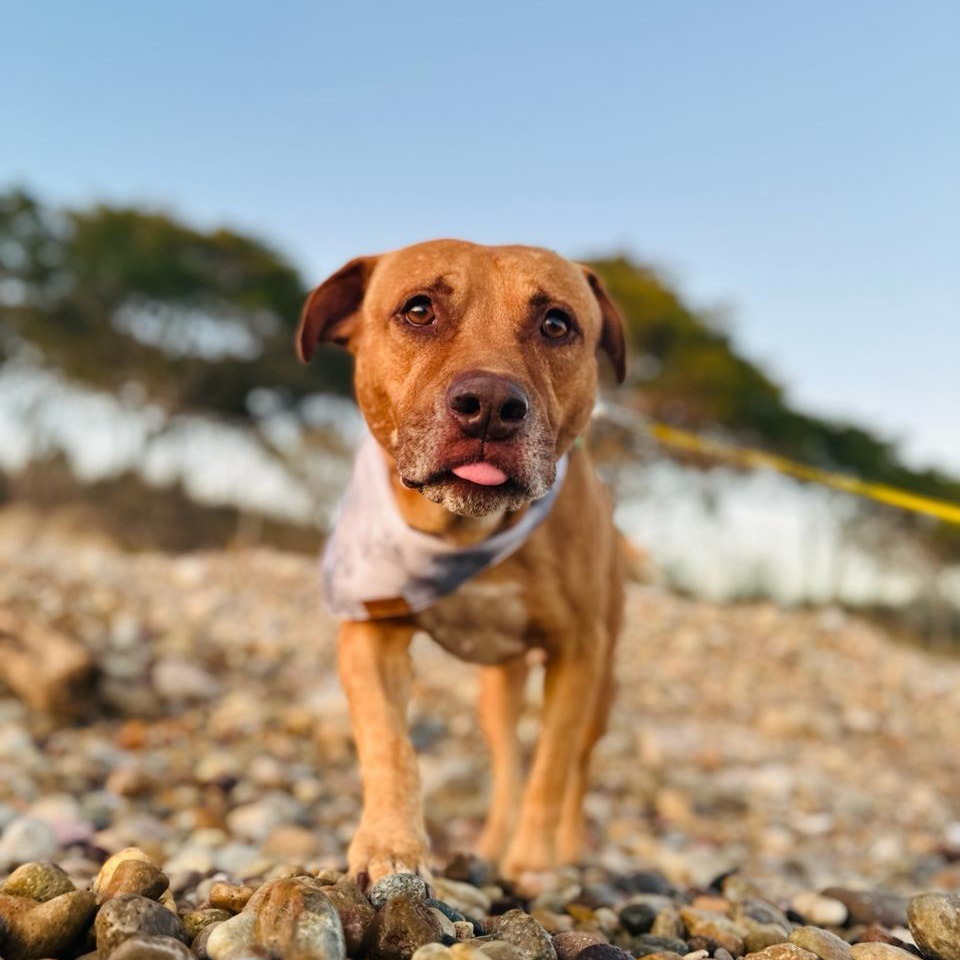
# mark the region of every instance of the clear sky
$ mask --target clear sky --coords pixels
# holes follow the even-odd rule
[[[290,254],[312,280],[350,257],[440,235],[548,245],[574,257],[626,250],[665,266],[697,305],[727,304],[737,336],[752,356],[771,365],[807,409],[855,418],[903,441],[914,462],[960,466],[960,4],[952,0],[635,0],[628,2],[343,3],[224,0],[149,2],[0,2],[4,38],[0,69],[0,185],[23,182],[54,202],[135,201],[171,209],[202,225],[226,223],[256,232]]]

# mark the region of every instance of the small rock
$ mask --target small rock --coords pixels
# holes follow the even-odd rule
[[[74,885],[63,869],[55,864],[34,862],[24,864],[15,870],[0,887],[0,892],[12,896],[21,897],[40,902],[45,902],[75,889]]]
[[[674,892],[673,885],[660,873],[653,871],[637,871],[620,877],[615,880],[616,886],[630,894],[657,894],[670,897]]]
[[[745,949],[748,953],[760,952],[768,947],[789,942],[789,933],[788,929],[777,924],[767,924],[753,923],[743,940]]]
[[[691,907],[685,907],[680,910],[679,916],[690,935],[708,938],[734,955],[739,956],[744,953],[744,938],[747,932],[744,928],[720,913],[708,910],[702,910]]]
[[[159,695],[166,700],[177,702],[192,700],[208,700],[217,696],[220,688],[217,680],[203,669],[190,661],[171,658],[159,660],[155,665],[152,673],[153,685]]]
[[[445,877],[435,877],[432,882],[434,896],[439,899],[469,916],[482,916],[489,915],[492,903],[491,899],[484,891],[465,882]]]
[[[745,955],[752,960],[817,960],[817,955],[794,944],[788,942],[770,946],[760,951]]]
[[[913,897],[909,902],[908,911],[908,922],[910,931],[917,945],[925,956],[939,960],[960,960],[960,896],[937,893],[928,893]]]
[[[357,885],[349,879],[340,879],[334,885],[325,887],[324,891],[338,913],[343,931],[348,955],[352,957],[358,956],[369,927],[377,913]]]
[[[3,939],[3,957],[7,960],[27,960],[57,956],[76,943],[87,928],[95,909],[95,897],[90,891],[70,891],[41,903],[0,894],[0,927],[6,925],[6,933]]]
[[[365,943],[367,960],[409,960],[421,946],[440,940],[441,935],[440,925],[433,911],[419,898],[401,895],[391,895],[383,903],[370,925]],[[394,876],[413,876],[408,874]]]
[[[525,960],[556,960],[556,954],[551,937],[531,916],[518,909],[513,909],[498,917],[491,927],[491,932],[495,938],[507,941],[519,949]]]
[[[474,887],[481,887],[494,881],[496,877],[496,871],[490,862],[473,854],[461,854],[454,855],[444,872],[444,877],[454,881],[458,881]]]
[[[212,907],[233,913],[238,913],[242,911],[255,891],[250,886],[234,884],[218,881],[211,887],[208,898]]]
[[[634,935],[646,934],[650,931],[658,912],[654,907],[647,903],[636,902],[625,905],[619,912],[619,918],[622,925],[628,932]]]
[[[194,951],[199,956],[203,956],[199,947],[204,949],[210,960],[225,960],[248,953],[254,943],[254,931],[257,917],[253,911],[240,913],[228,920],[216,924],[201,932],[199,939],[205,940],[200,944],[194,943]]]
[[[337,911],[320,886],[297,878],[271,881],[269,892],[260,905],[254,929],[254,940],[275,955],[288,960],[344,960],[346,953],[344,937]]]
[[[620,948],[610,944],[596,944],[587,947],[577,955],[578,960],[632,960],[631,955]]]
[[[484,957],[490,958],[490,960],[524,960],[522,953],[515,945],[503,940],[495,939],[481,944],[478,949],[479,953]]]
[[[649,931],[650,934],[656,937],[678,939],[683,939],[685,932],[684,922],[681,918],[681,914],[672,905],[659,911]]]
[[[810,924],[822,927],[835,927],[845,925],[850,915],[845,902],[810,891],[798,894],[793,898],[791,906],[794,911]]]
[[[885,926],[904,926],[907,922],[907,898],[899,895],[883,891],[856,891],[838,887],[824,889],[823,895],[840,901],[848,908],[850,922],[866,924],[878,923]]]
[[[916,955],[906,950],[888,943],[865,941],[853,945],[849,950],[853,960],[916,960]]]
[[[389,899],[400,896],[420,901],[428,896],[427,886],[424,880],[416,874],[408,873],[398,873],[383,877],[370,888],[367,894],[369,900],[375,909],[380,909]]]
[[[448,945],[452,944],[457,940],[455,927],[453,923],[445,913],[433,906],[427,907],[433,912],[438,922],[441,933],[441,942]]]
[[[574,930],[557,934],[552,938],[557,960],[571,960],[588,947],[606,943],[606,938],[599,932]]]
[[[476,934],[475,928],[472,922],[464,920],[465,921],[453,921],[453,925],[455,930],[458,941],[465,941],[474,938]]]
[[[450,948],[439,943],[427,943],[417,949],[412,956],[412,960],[454,960],[455,955]]]
[[[850,945],[838,936],[826,930],[813,926],[803,926],[792,931],[788,941],[813,953],[822,960],[850,960]]]
[[[110,954],[110,960],[195,960],[194,954],[181,942],[173,937],[163,936],[146,936],[142,937],[132,937],[124,941]]]
[[[56,857],[60,848],[55,832],[46,821],[30,817],[17,817],[6,826],[0,839],[0,870],[5,870],[19,865],[37,861],[49,861]]]
[[[93,890],[98,895],[109,885],[116,870],[123,863],[131,860],[150,864],[155,866],[152,859],[142,850],[136,847],[127,847],[115,853],[106,860],[100,869],[93,883]]]
[[[184,928],[187,939],[192,942],[206,928],[212,924],[230,919],[231,913],[223,909],[211,908],[205,908],[184,913],[180,918]]]
[[[97,950],[101,960],[105,960],[124,941],[136,936],[162,936],[185,940],[186,934],[178,917],[159,903],[138,895],[125,894],[106,901],[97,914],[95,925]]]
[[[669,952],[683,955],[688,952],[685,941],[675,938],[666,938],[647,934],[636,937],[632,943],[632,951],[636,957],[642,957],[661,952]]]
[[[159,900],[170,885],[165,874],[151,862],[147,862],[137,859],[125,859],[117,864],[108,882],[100,886],[99,900],[103,901],[127,894],[135,894],[151,900]]]

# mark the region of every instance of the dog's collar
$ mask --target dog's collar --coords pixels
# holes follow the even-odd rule
[[[386,462],[375,439],[368,432],[357,453],[353,473],[323,554],[322,568],[325,602],[333,615],[343,620],[371,620],[420,613],[484,570],[499,563],[518,550],[548,514],[563,483],[567,467],[567,455],[558,462],[555,482],[543,498],[533,501],[516,523],[471,546],[460,547],[410,527],[401,516],[393,495]]]

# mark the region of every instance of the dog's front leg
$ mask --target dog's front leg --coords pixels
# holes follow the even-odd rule
[[[528,872],[536,873],[551,869],[559,864],[557,829],[562,819],[564,802],[577,761],[579,750],[591,721],[596,697],[595,681],[598,675],[597,665],[589,650],[560,650],[549,658],[546,666],[543,717],[532,768],[523,799],[518,825],[501,866],[504,876],[515,879]]]
[[[409,649],[414,627],[402,623],[352,622],[342,625],[339,637],[339,663],[341,680],[348,699],[363,788],[363,814],[348,854],[350,873],[364,883],[395,872],[427,872],[428,843],[424,826],[417,760],[408,736],[407,711],[412,681],[412,668]]]

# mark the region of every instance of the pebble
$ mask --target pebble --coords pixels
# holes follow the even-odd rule
[[[916,960],[916,955],[894,945],[883,942],[872,942],[868,941],[855,944],[849,949],[853,960]]]
[[[384,901],[370,925],[365,942],[366,960],[408,960],[422,945],[440,940],[441,932],[439,923],[433,911],[418,898],[402,895],[393,895]]]
[[[344,937],[337,910],[318,885],[300,878],[274,880],[266,884],[270,891],[259,903],[254,930],[254,940],[273,954],[288,960],[344,960],[346,953]]]
[[[205,929],[212,924],[230,919],[231,913],[225,910],[214,908],[205,908],[184,913],[180,915],[187,939],[193,941]]]
[[[2,943],[2,954],[5,960],[30,960],[58,955],[77,942],[86,929],[95,910],[95,899],[91,891],[71,891],[41,903],[0,895],[0,927],[7,928]]]
[[[942,893],[926,893],[912,898],[909,902],[907,917],[910,931],[916,944],[926,956],[935,960],[960,960],[960,896]]]
[[[865,924],[878,923],[884,926],[904,926],[907,922],[907,898],[887,891],[868,891],[852,890],[841,887],[829,887],[823,891],[823,895],[840,901],[847,907],[850,922]]]
[[[578,960],[633,960],[630,954],[618,947],[610,944],[596,944],[587,947],[577,955]]]
[[[690,935],[708,938],[734,955],[739,956],[744,953],[744,938],[748,931],[722,914],[714,911],[697,909],[692,907],[685,907],[680,909],[679,916]]]
[[[324,892],[338,913],[343,931],[348,955],[352,957],[358,956],[368,929],[376,913],[373,907],[356,884],[348,879],[338,879],[336,883],[325,887]]]
[[[424,880],[416,874],[408,873],[398,873],[385,876],[371,886],[367,894],[369,900],[373,907],[378,910],[390,899],[400,896],[418,900],[422,900],[428,896],[427,886]]]
[[[491,898],[484,890],[458,879],[445,876],[436,876],[432,882],[433,891],[436,898],[448,904],[468,916],[481,916],[489,914],[492,904]]]
[[[803,926],[792,931],[789,938],[789,942],[813,953],[822,960],[850,960],[850,945],[834,933],[814,926]]]
[[[523,954],[515,945],[506,941],[494,939],[484,942],[478,947],[478,951],[483,957],[487,957],[490,960],[524,960]]]
[[[173,937],[165,936],[134,936],[121,943],[110,955],[109,960],[196,960],[194,954],[181,942]]]
[[[169,881],[166,875],[152,863],[136,859],[127,859],[118,863],[108,882],[101,884],[99,894],[100,900],[104,901],[127,894],[135,894],[151,900],[159,900],[169,887]]]
[[[419,947],[412,955],[412,960],[454,960],[456,955],[452,952],[450,948],[440,943],[428,943]]]
[[[200,955],[199,947],[203,949],[211,960],[224,960],[243,955],[253,947],[255,926],[257,917],[254,912],[243,912],[227,920],[212,925],[200,933],[200,938],[204,939],[203,944],[194,944],[194,950]]]
[[[818,960],[815,953],[788,942],[767,947],[760,951],[745,955],[752,960]]]
[[[686,943],[678,938],[660,937],[648,934],[635,937],[632,943],[632,951],[636,957],[642,957],[661,952],[670,952],[684,955],[688,952]]]
[[[8,824],[0,837],[0,871],[33,861],[50,861],[56,857],[60,849],[60,845],[54,830],[46,821],[30,817],[17,817]]]
[[[656,908],[648,903],[636,902],[624,906],[619,913],[620,922],[629,933],[636,935],[647,933],[650,931],[658,912]]]
[[[208,897],[211,906],[218,909],[235,913],[242,911],[254,893],[254,889],[250,886],[234,884],[219,881],[214,883],[209,892]]]
[[[809,923],[821,927],[834,927],[846,925],[849,915],[847,905],[838,899],[811,892],[803,892],[795,896],[791,903],[792,909]]]
[[[540,924],[529,915],[518,909],[512,909],[501,916],[490,926],[490,931],[494,937],[511,943],[519,949],[525,960],[556,960],[556,954],[551,937]]]
[[[12,896],[21,897],[40,902],[45,902],[75,889],[73,882],[62,868],[54,863],[25,863],[16,869],[0,886],[0,892]]]
[[[133,894],[125,894],[106,901],[97,914],[95,925],[97,950],[101,960],[105,960],[124,941],[135,936],[165,936],[183,940],[187,938],[182,923],[176,915],[155,901]]]
[[[580,952],[588,947],[608,943],[607,938],[598,932],[575,930],[556,934],[552,938],[557,960],[573,960]]]
[[[659,911],[649,931],[651,935],[662,938],[683,939],[685,931],[685,925],[680,913],[672,905]]]
[[[135,861],[155,865],[149,855],[139,848],[131,846],[120,850],[112,855],[104,862],[95,879],[93,885],[94,892],[99,895],[110,883],[117,868],[126,861]]]

